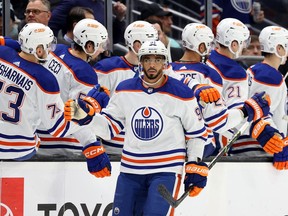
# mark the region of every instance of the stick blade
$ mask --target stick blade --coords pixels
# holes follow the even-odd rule
[[[177,200],[175,200],[166,187],[162,184],[161,183],[158,187],[158,191],[163,198],[174,208],[175,208],[179,205],[177,205]]]

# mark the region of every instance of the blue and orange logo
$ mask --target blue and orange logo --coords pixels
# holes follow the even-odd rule
[[[151,107],[142,107],[137,110],[132,118],[131,125],[132,130],[135,136],[139,139],[145,141],[149,141],[158,137],[161,132],[162,132],[163,126],[163,120],[159,113],[153,108]]]

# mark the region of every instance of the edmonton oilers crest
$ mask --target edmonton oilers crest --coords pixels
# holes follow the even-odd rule
[[[132,130],[135,136],[139,139],[144,141],[148,141],[153,139],[157,137],[161,132],[163,128],[163,120],[159,113],[153,108],[149,107],[140,107],[135,113],[133,117],[131,122]]]
[[[247,14],[251,12],[252,4],[252,0],[231,0],[231,3],[232,5],[238,12]]]

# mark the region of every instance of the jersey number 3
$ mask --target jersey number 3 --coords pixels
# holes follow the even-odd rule
[[[15,124],[16,123],[17,124],[20,120],[21,111],[20,108],[23,102],[24,96],[24,92],[22,89],[12,85],[4,86],[5,83],[4,82],[0,80],[0,93],[2,94],[6,94],[12,96],[14,96],[14,100],[9,100],[8,107],[11,111],[10,113],[6,113],[2,111],[4,110],[0,110],[0,117],[2,120],[10,122]],[[1,106],[4,106],[4,104],[1,104]]]

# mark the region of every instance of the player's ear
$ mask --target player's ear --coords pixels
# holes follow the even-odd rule
[[[133,43],[133,47],[136,52],[138,52],[139,48],[140,50],[141,44],[139,41],[136,41]]]
[[[276,51],[280,56],[282,46],[278,44],[276,47]]]
[[[45,58],[46,57],[46,53],[43,47],[43,45],[39,45],[36,49],[36,54],[38,58]]]
[[[204,43],[203,43],[199,44],[199,45],[198,49],[201,54],[206,51],[206,47]]]
[[[238,42],[234,40],[233,42],[232,40],[231,47],[232,51],[234,52],[238,51],[239,47],[239,46]]]

